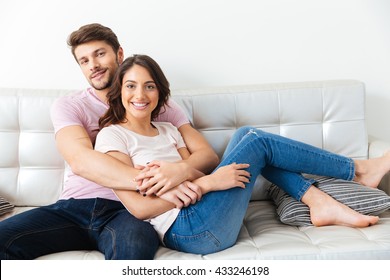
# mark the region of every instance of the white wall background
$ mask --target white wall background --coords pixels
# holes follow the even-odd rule
[[[110,27],[116,32],[127,55],[138,53],[149,54],[159,62],[171,82],[172,89],[195,87],[334,79],[358,79],[366,83],[368,126],[370,135],[390,141],[390,1],[385,0],[211,0],[35,0],[0,0],[0,87],[51,88],[77,89],[87,85],[66,44],[67,36],[74,30],[87,23],[98,22]]]

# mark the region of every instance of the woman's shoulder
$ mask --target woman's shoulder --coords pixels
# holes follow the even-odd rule
[[[178,129],[172,124],[173,123],[168,122],[152,122],[152,123],[155,127],[171,131],[174,131]]]
[[[102,128],[99,132],[98,134],[103,135],[120,135],[124,134],[124,130],[120,125],[116,124],[112,124]]]

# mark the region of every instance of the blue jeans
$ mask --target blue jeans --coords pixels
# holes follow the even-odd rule
[[[51,205],[33,209],[6,219],[0,223],[0,259],[34,259],[40,256],[63,251],[80,250],[97,250],[103,253],[106,259],[153,259],[159,245],[159,239],[154,229],[149,223],[136,219],[126,210],[120,202],[98,198],[96,199],[78,199],[60,200]]]
[[[245,189],[239,188],[234,188],[227,190],[208,193],[197,203],[181,210],[176,220],[165,235],[164,242],[167,247],[180,251],[199,254],[210,254],[228,248],[235,244],[249,203],[255,180],[259,174],[265,175],[267,179],[281,187],[296,198],[301,197],[313,182],[304,178],[300,173],[329,176],[346,180],[352,180],[354,176],[354,164],[352,160],[297,141],[249,127],[243,127],[235,133],[226,150],[219,167],[234,163],[250,163],[248,170],[251,175],[251,181],[247,184]]]

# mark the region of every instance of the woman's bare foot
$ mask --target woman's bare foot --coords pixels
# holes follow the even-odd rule
[[[313,225],[317,226],[336,225],[340,225],[352,227],[366,227],[378,223],[379,217],[375,216],[363,215],[353,210],[347,206],[337,201],[328,195],[312,185],[307,191],[302,199],[302,202],[309,206],[311,219]]]
[[[381,180],[386,173],[390,171],[390,151],[387,151],[382,157],[365,160],[354,160],[355,166],[355,176],[354,181],[366,186],[377,188]]]

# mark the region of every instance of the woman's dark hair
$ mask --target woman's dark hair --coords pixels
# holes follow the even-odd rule
[[[71,33],[68,38],[67,43],[71,48],[72,53],[77,62],[77,58],[75,56],[75,51],[76,47],[82,44],[87,43],[93,41],[103,41],[112,47],[113,51],[117,54],[120,46],[118,39],[115,33],[109,28],[97,23],[94,23],[82,26],[77,30]]]
[[[146,55],[135,55],[125,59],[123,63],[118,68],[114,76],[112,84],[107,95],[109,108],[99,121],[99,129],[112,124],[117,124],[126,122],[126,111],[122,103],[121,93],[123,78],[127,71],[135,65],[143,67],[148,71],[156,85],[159,95],[158,103],[156,107],[152,112],[151,118],[154,119],[159,115],[162,108],[166,105],[170,95],[169,83],[159,65],[150,57]]]

